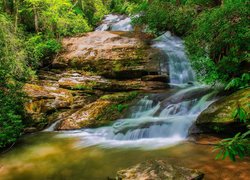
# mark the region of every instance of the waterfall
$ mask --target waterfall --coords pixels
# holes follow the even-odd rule
[[[185,49],[183,43],[183,41],[179,38],[175,36],[172,36],[170,32],[166,32],[166,33],[159,37],[154,40],[154,45],[152,46],[158,48],[166,54],[169,66],[170,83],[173,84],[183,84],[195,81],[195,74],[191,66],[185,53]]]
[[[111,15],[106,15],[103,21],[101,22],[103,23],[94,30],[99,31],[109,31],[107,30],[114,31],[133,31],[134,28],[133,27],[131,24],[131,19],[132,18],[121,15],[117,15],[109,14]]]
[[[145,95],[135,106],[131,107],[131,113],[129,117],[125,119],[121,119],[108,126],[94,129],[84,129],[66,132],[59,136],[74,136],[81,139],[79,146],[82,147],[98,145],[106,148],[119,147],[133,147],[147,149],[152,149],[172,145],[184,140],[187,138],[189,129],[200,113],[210,104],[214,101],[215,92],[210,90],[208,87],[199,85],[193,85],[189,82],[195,82],[195,74],[185,53],[183,42],[180,38],[173,36],[168,32],[153,40],[153,47],[157,48],[165,54],[165,62],[161,63],[161,69],[167,70],[168,68],[170,79],[170,84],[181,87],[181,89],[176,92],[168,96],[163,100],[157,100],[156,95]],[[104,20],[102,25],[96,28],[97,31],[109,30],[130,31],[132,30],[131,22],[130,18],[126,18],[116,15],[108,15]]]

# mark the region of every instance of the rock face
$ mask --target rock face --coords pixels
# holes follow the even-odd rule
[[[24,86],[24,90],[30,99],[26,104],[26,110],[29,117],[31,117],[28,124],[39,129],[59,119],[58,129],[63,130],[76,129],[86,127],[100,126],[122,116],[121,111],[125,109],[136,96],[132,96],[134,91],[141,92],[164,89],[167,87],[168,76],[159,74],[159,62],[162,57],[156,56],[157,50],[149,46],[150,37],[142,33],[138,34],[129,32],[90,32],[80,37],[66,38],[63,41],[63,45],[64,51],[55,58],[52,63],[52,69],[46,70],[41,70],[38,75],[38,80],[29,83]]]
[[[65,89],[58,88],[49,86],[43,86],[32,84],[26,84],[24,87],[24,91],[26,92],[30,99],[27,103],[26,101],[25,108],[27,113],[33,120],[32,124],[30,125],[35,125],[43,122],[46,117],[46,114],[57,110],[70,108],[73,103],[73,97],[72,93]]]
[[[67,117],[62,121],[59,124],[57,128],[59,130],[63,130],[78,129],[84,127],[94,127],[98,126],[103,125],[119,118],[123,116],[122,111],[126,109],[133,99],[137,96],[137,92],[131,92],[127,93],[126,92],[122,93],[117,93],[109,95],[105,95],[101,97],[97,100],[81,108],[74,113]]]
[[[165,161],[161,160],[154,160],[150,161],[147,161],[136,165],[130,168],[123,170],[117,172],[117,178],[115,179],[126,180],[176,180],[199,180],[203,179],[204,175],[204,174],[196,170],[186,168],[173,165],[169,164]]]
[[[120,79],[126,79],[139,78],[145,75],[158,73],[158,69],[156,61],[152,60],[156,54],[156,49],[151,48],[145,43],[147,42],[141,40],[141,38],[149,38],[145,35],[142,35],[139,39],[136,34],[129,32],[100,32],[96,31],[96,32],[87,33],[84,37],[71,38],[67,38],[63,40],[63,46],[65,51],[53,61],[53,67],[67,68],[71,67],[77,69],[94,72],[99,75],[109,78]]]
[[[248,113],[248,120],[250,117],[250,110],[249,106],[250,98],[250,88],[242,90],[241,90],[234,93],[229,96],[220,99],[212,104],[205,110],[200,114],[196,122],[196,126],[202,130],[203,131],[216,131],[216,127],[218,128],[222,128],[221,130],[229,128],[233,131],[235,122],[232,115],[233,113],[237,108],[239,106],[245,109]]]

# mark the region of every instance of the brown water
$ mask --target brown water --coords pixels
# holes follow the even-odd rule
[[[57,180],[104,180],[108,177],[115,177],[116,171],[146,160],[155,159],[163,159],[175,164],[191,168],[196,168],[202,171],[206,174],[205,179],[213,179],[218,180],[223,179],[234,180],[239,179],[246,180],[250,178],[250,159],[245,159],[234,163],[228,160],[222,161],[218,161],[214,160],[215,155],[212,151],[213,146],[199,145],[187,142],[171,147],[157,150],[145,151],[137,149],[103,149],[98,147],[82,148],[76,148],[77,138],[69,138],[65,139],[55,137],[56,133],[38,133],[38,134],[27,136],[21,139],[14,149],[9,152],[0,156],[0,179],[3,180]]]

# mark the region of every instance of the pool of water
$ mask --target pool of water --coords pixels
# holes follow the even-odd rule
[[[156,159],[161,159],[166,160],[170,163],[180,165],[186,167],[199,169],[205,173],[205,179],[213,179],[217,180],[222,179],[240,179],[245,180],[250,177],[250,159],[248,158],[240,160],[235,163],[228,160],[223,161],[214,159],[216,152],[212,152],[213,146],[195,144],[185,141],[171,147],[154,150],[144,150],[133,148],[102,148],[97,146],[87,147],[80,147],[76,145],[81,141],[78,137],[66,138],[58,137],[58,133],[54,132],[48,133],[43,132],[23,137],[12,150],[7,153],[0,156],[0,179],[3,180],[56,180],[100,180],[104,180],[110,177],[114,177],[117,171],[147,160]]]

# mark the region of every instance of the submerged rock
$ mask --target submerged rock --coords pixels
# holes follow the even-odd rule
[[[197,127],[201,129],[201,131],[205,132],[210,131],[229,131],[229,128],[231,132],[237,131],[241,128],[237,122],[235,122],[235,121],[232,114],[238,107],[244,108],[248,113],[248,117],[246,118],[250,119],[250,109],[249,105],[250,99],[250,88],[248,88],[236,92],[226,97],[222,98],[217,101],[213,103],[199,115],[195,124]],[[237,127],[238,129],[234,129]]]
[[[117,172],[117,178],[115,179],[126,180],[176,180],[199,180],[203,179],[204,175],[203,173],[196,170],[186,168],[174,165],[172,165],[165,161],[161,160],[150,160],[152,161],[147,161],[136,165],[127,169],[123,170]]]

